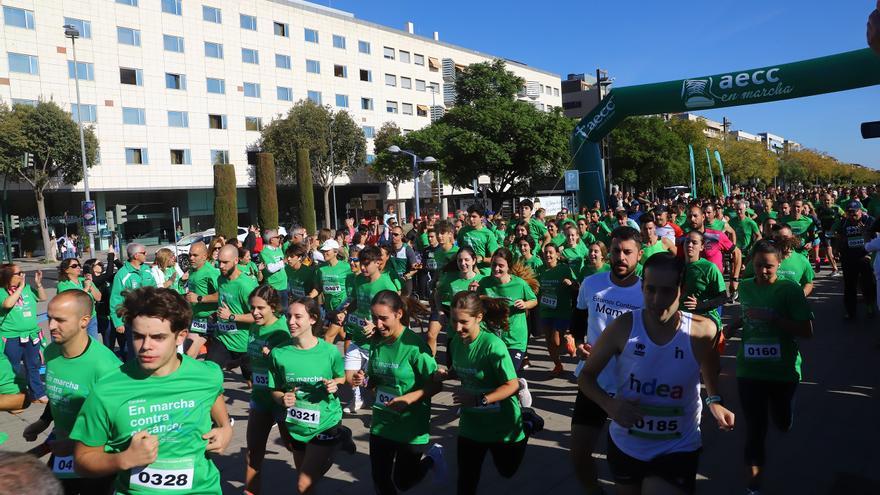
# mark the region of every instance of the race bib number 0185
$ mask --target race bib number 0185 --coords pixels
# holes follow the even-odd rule
[[[629,428],[629,434],[635,436],[651,440],[664,440],[680,438],[682,434],[680,428],[682,427],[683,413],[683,409],[679,407],[668,407],[640,406],[644,416]]]

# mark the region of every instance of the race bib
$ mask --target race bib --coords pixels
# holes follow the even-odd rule
[[[429,259],[426,264],[427,269],[432,271],[437,270],[438,266],[436,260],[432,259]]]
[[[72,456],[57,457],[53,457],[52,467],[52,471],[55,476],[61,478],[71,478],[76,476],[74,470],[74,457]]]
[[[376,399],[374,405],[376,407],[386,409],[385,404],[399,397],[389,390],[378,389],[376,395]]]
[[[312,425],[316,425],[320,423],[320,411],[309,409],[293,407],[287,409],[287,422],[298,422]]]
[[[305,293],[303,288],[293,287],[291,287],[290,291],[293,296],[298,297],[305,297]]]
[[[323,287],[323,291],[327,293],[338,293],[342,291],[342,290],[341,286],[337,284],[338,285],[324,285]]]
[[[218,322],[218,331],[221,333],[227,333],[236,332],[238,329],[235,323],[227,322]]]
[[[781,357],[781,347],[779,343],[744,343],[743,350],[745,358],[751,360],[779,360]]]
[[[556,308],[557,306],[557,299],[556,297],[546,296],[541,296],[540,300],[540,304],[546,307],[551,308]]]
[[[860,248],[864,246],[865,242],[864,238],[862,237],[848,237],[847,240],[848,247],[853,248]]]
[[[208,322],[205,320],[197,320],[193,319],[191,326],[191,331],[198,333],[207,333],[208,329]]]
[[[367,322],[366,320],[353,313],[350,313],[347,318],[347,322],[352,325],[360,327],[364,327]]]
[[[641,406],[640,408],[644,416],[629,428],[628,433],[634,436],[651,440],[666,440],[679,438],[683,435],[680,429],[683,425],[683,409],[680,407],[671,407]]]
[[[187,490],[192,490],[194,471],[192,461],[187,459],[177,460],[158,460],[148,466],[131,470],[130,485],[135,485],[156,490],[180,491]]]
[[[260,372],[254,371],[252,374],[252,383],[254,387],[269,387],[268,373],[264,372]]]

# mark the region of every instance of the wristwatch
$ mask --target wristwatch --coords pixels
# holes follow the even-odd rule
[[[199,295],[197,295],[197,301],[198,303],[202,302],[203,296]]]
[[[489,405],[489,402],[485,394],[481,394],[478,399],[478,405],[481,407],[485,407]]]
[[[227,319],[228,322],[235,322],[235,315],[231,313]]]

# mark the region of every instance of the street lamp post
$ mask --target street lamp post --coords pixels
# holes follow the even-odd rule
[[[74,71],[77,102],[77,117],[79,131],[83,172],[83,178],[85,198],[87,202],[91,202],[88,178],[86,149],[85,147],[82,111],[79,80],[78,75],[78,63],[76,54],[75,41],[80,35],[78,29],[72,25],[68,24],[63,26],[65,30],[65,36],[71,39],[74,64]],[[94,253],[95,246],[94,233],[87,229],[89,240],[89,247],[90,253]]]
[[[386,150],[394,155],[405,154],[412,157],[413,186],[414,186],[414,210],[416,222],[420,217],[420,209],[419,176],[419,163],[424,163],[430,165],[436,164],[437,160],[433,157],[429,156],[421,160],[414,152],[403,150],[396,145],[392,145]]]

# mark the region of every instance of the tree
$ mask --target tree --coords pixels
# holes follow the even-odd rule
[[[234,239],[237,235],[238,215],[236,182],[234,165],[230,164],[214,164],[214,207],[215,229],[216,234],[224,236],[228,239]]]
[[[10,177],[27,183],[34,191],[41,229],[43,244],[47,252],[50,241],[45,210],[45,192],[61,183],[73,185],[83,180],[83,168],[78,126],[69,113],[51,101],[39,101],[36,106],[14,105],[11,109],[0,102],[0,172]],[[84,128],[87,166],[93,165],[98,151],[98,142],[91,126]],[[26,163],[24,159],[26,153],[32,155],[33,165]]]
[[[762,142],[728,140],[726,141],[713,141],[713,144],[718,144],[718,149],[724,163],[725,173],[729,175],[732,183],[745,183],[755,180],[759,180],[766,184],[772,184],[774,178],[778,176],[779,170],[778,158],[776,154],[768,150]]]
[[[353,119],[347,111],[340,111],[332,114],[332,118],[330,138],[332,145],[331,152],[332,166],[327,169],[312,171],[317,183],[323,188],[325,211],[325,218],[326,226],[330,225],[329,195],[333,184],[340,175],[351,175],[366,164],[366,140],[362,129]]]
[[[640,189],[647,189],[655,185],[690,184],[690,167],[687,148],[688,143],[684,141],[679,133],[673,132],[672,125],[659,117],[632,117],[625,120],[611,132],[611,162],[615,176],[621,183],[633,185]],[[700,146],[700,142],[694,138],[695,170],[706,169],[707,165],[700,166],[701,158],[705,152]],[[687,128],[681,126],[679,130]]]
[[[456,77],[455,85],[456,95],[456,106],[476,104],[478,101],[497,98],[510,99],[524,87],[525,80],[506,70],[506,62],[500,58],[489,62],[474,63],[466,67],[463,72]]]
[[[279,226],[278,217],[278,210],[276,178],[276,173],[273,154],[269,153],[258,153],[255,174],[259,205],[258,206],[258,222],[262,229],[275,229]]]
[[[302,216],[301,220],[303,226],[309,234],[315,234],[317,230],[315,215],[316,211],[314,205],[314,194],[309,153],[309,149],[302,145],[298,150],[297,155],[297,180],[300,187],[299,201],[300,209]]]
[[[381,126],[374,136],[374,149],[376,153],[376,159],[370,166],[370,173],[376,178],[391,184],[395,192],[395,202],[400,203],[399,187],[401,183],[412,178],[411,156],[396,156],[387,151],[388,147],[396,145],[402,148],[406,146],[400,129],[395,122],[388,121]],[[399,211],[399,203],[397,206]]]

